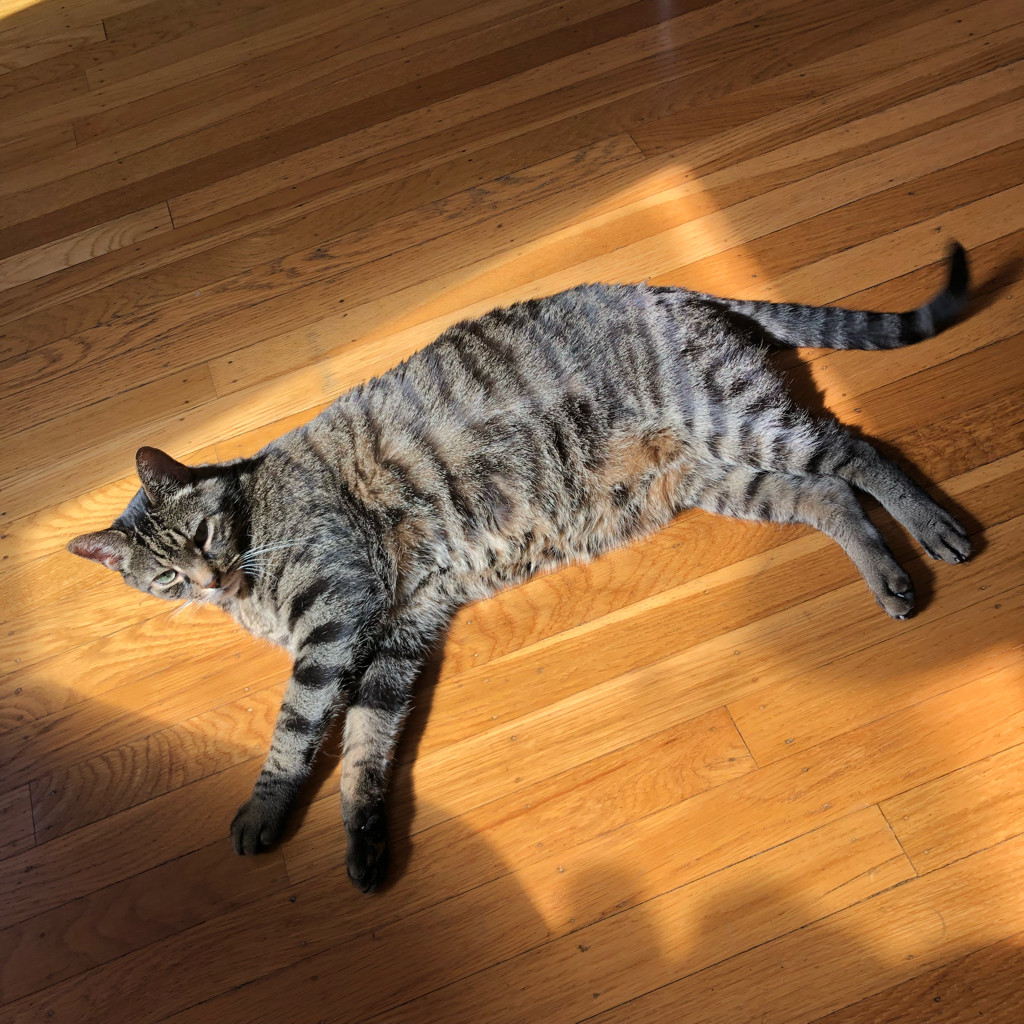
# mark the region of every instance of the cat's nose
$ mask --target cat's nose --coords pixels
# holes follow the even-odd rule
[[[218,589],[220,586],[220,578],[218,573],[214,572],[211,577],[208,583],[204,584],[202,589],[209,590]]]

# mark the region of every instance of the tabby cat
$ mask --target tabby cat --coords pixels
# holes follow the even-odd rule
[[[934,558],[961,563],[971,552],[966,530],[891,462],[830,419],[817,419],[793,404],[768,357],[770,346],[893,349],[927,338],[948,325],[967,304],[968,263],[959,245],[950,254],[947,285],[933,300],[909,313],[881,313],[724,299],[673,287],[583,285],[551,297],[514,304],[452,327],[406,362],[343,395],[311,422],[273,442],[252,458],[190,467],[149,446],[136,453],[142,488],[109,529],[71,540],[69,550],[120,572],[128,584],[160,598],[214,602],[249,630],[286,648],[295,659],[266,763],[231,826],[235,852],[250,855],[276,842],[325,732],[338,710],[345,709],[341,792],[349,876],[359,889],[372,892],[386,877],[388,845],[384,799],[390,761],[418,671],[458,607],[567,561],[586,560],[662,526],[685,507],[756,520],[811,524],[843,546],[886,613],[903,620],[914,608],[912,584],[862,509],[853,488],[872,494]]]

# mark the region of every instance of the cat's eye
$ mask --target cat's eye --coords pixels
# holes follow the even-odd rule
[[[199,550],[204,550],[210,536],[208,524],[205,519],[200,521],[194,536],[194,544]]]
[[[153,582],[159,585],[164,586],[171,584],[177,577],[178,573],[172,569],[167,569],[159,574],[154,578]]]

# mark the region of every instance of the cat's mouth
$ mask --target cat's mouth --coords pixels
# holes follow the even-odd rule
[[[236,569],[221,575],[220,586],[207,590],[208,597],[207,599],[215,603],[223,603],[237,596],[245,584],[245,576],[241,570]]]

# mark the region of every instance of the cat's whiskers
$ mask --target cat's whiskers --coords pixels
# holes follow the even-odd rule
[[[236,558],[232,565],[232,569],[239,568],[247,576],[264,579],[272,579],[274,574],[265,563],[263,556],[301,546],[310,543],[310,538],[277,542],[249,549]]]
[[[310,543],[314,538],[306,538],[304,539],[297,539],[275,542],[258,547],[250,548],[243,554],[243,558],[253,555],[258,555],[294,547],[302,546]]]

